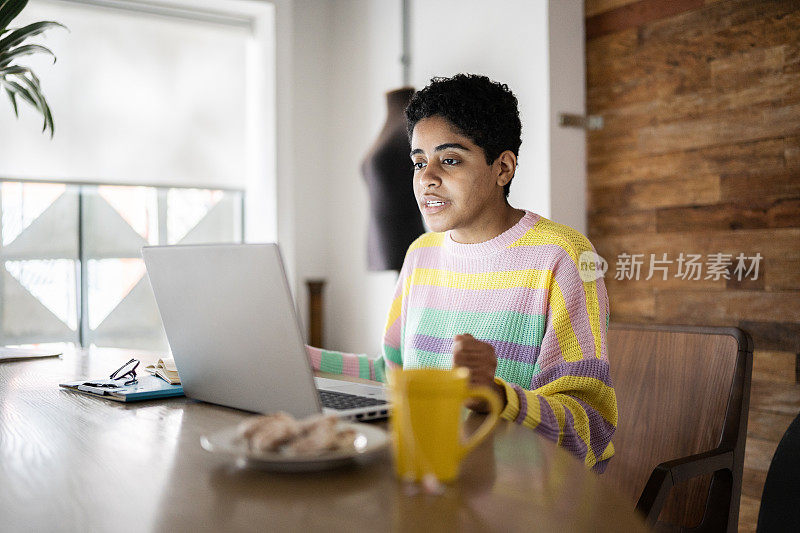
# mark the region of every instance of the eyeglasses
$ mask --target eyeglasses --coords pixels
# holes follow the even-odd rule
[[[140,362],[139,360],[132,358],[109,376],[111,380],[119,380],[129,377],[131,378],[124,382],[124,385],[132,385],[137,383],[136,370]]]

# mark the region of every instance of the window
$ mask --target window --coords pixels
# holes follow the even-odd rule
[[[85,345],[112,346],[163,351],[168,348],[139,250],[145,245],[223,242],[241,242],[243,234],[243,191],[233,190],[117,185],[84,185],[11,181],[0,181],[0,338],[0,344],[71,342]]]

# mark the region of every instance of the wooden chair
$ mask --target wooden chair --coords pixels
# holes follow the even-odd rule
[[[711,327],[632,325],[611,323],[608,335],[608,351],[619,410],[619,423],[613,439],[616,451],[602,478],[636,503],[636,507],[657,530],[712,531],[736,531],[742,480],[752,365],[753,342],[746,332],[734,327]]]

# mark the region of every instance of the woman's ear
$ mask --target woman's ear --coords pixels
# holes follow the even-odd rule
[[[503,187],[513,179],[517,164],[517,159],[515,154],[511,150],[507,150],[502,152],[495,161],[495,165],[497,169],[497,176],[496,181],[499,186]]]

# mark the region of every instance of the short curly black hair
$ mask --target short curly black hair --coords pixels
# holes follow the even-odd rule
[[[446,119],[462,134],[484,150],[487,164],[492,164],[503,151],[511,150],[517,157],[521,143],[521,122],[519,116],[517,99],[507,85],[494,81],[483,75],[459,73],[450,78],[442,77],[433,77],[427,87],[415,92],[405,111],[408,136],[410,142],[415,125],[422,119],[434,116],[440,116]],[[504,186],[504,195],[508,197],[510,189],[510,182]]]

